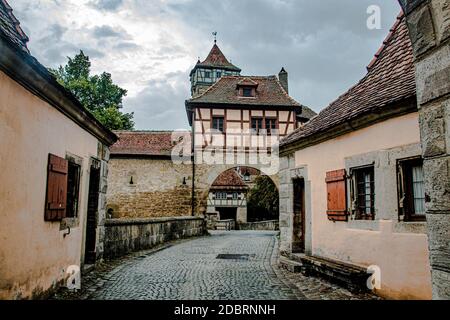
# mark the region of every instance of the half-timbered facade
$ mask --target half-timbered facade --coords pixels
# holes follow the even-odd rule
[[[222,144],[224,148],[239,147],[249,149],[262,147],[260,142],[256,147],[250,136],[276,136],[281,138],[292,132],[315,115],[313,111],[294,100],[288,93],[288,80],[287,73],[283,68],[278,76],[245,76],[239,75],[240,69],[229,63],[216,44],[215,44],[205,62],[197,64],[191,73],[192,98],[186,101],[186,107],[189,123],[193,127],[195,147],[204,148],[216,142]],[[224,68],[222,72],[207,73],[210,77],[204,90],[199,90],[199,76],[203,74],[205,65],[209,68]],[[270,149],[270,142],[263,144]],[[273,137],[266,139],[273,142]],[[205,85],[205,79],[200,82]],[[231,69],[225,72],[226,68]]]

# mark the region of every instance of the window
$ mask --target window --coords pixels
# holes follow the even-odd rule
[[[222,77],[222,73],[221,72],[217,72],[216,75],[217,78],[221,78]]]
[[[277,119],[275,118],[266,118],[265,122],[266,126],[267,134],[272,134],[277,128]]]
[[[216,192],[215,197],[215,199],[220,200],[227,200],[227,193],[225,192]]]
[[[260,130],[263,129],[263,119],[261,118],[252,118],[251,121],[252,126],[252,130],[256,132],[257,133],[259,133]]]
[[[357,220],[374,220],[375,216],[375,199],[374,176],[374,166],[369,166],[371,167],[366,167],[352,170],[352,200],[354,204],[354,218]]]
[[[253,88],[249,87],[244,87],[242,90],[242,96],[245,97],[253,97]]]
[[[66,217],[73,218],[78,216],[79,189],[80,185],[80,179],[81,167],[77,164],[69,160],[68,165],[67,191],[67,202]]]
[[[403,160],[398,161],[398,187],[399,209],[400,218],[403,218],[404,221],[425,221],[425,193],[424,188],[423,165],[423,160],[419,158]]]
[[[205,78],[210,78],[211,77],[211,73],[209,71],[205,71]]]
[[[236,192],[235,191],[232,195],[232,199],[234,200],[238,200],[238,193]]]
[[[223,133],[224,131],[224,118],[222,117],[213,117],[212,122],[212,128],[219,131]]]

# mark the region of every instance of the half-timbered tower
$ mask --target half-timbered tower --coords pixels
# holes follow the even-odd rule
[[[315,114],[312,110],[296,101],[288,95],[288,74],[283,67],[278,76],[273,75],[265,76],[246,76],[240,74],[240,69],[230,63],[215,43],[211,51],[205,61],[197,63],[191,73],[192,97],[185,103],[188,119],[192,129],[195,165],[194,172],[194,193],[197,198],[195,211],[201,212],[214,213],[219,205],[206,204],[208,195],[212,198],[218,195],[225,198],[225,194],[217,193],[212,183],[222,173],[230,169],[243,166],[247,166],[255,168],[270,176],[275,175],[267,170],[259,159],[253,163],[250,159],[255,155],[258,157],[266,152],[272,155],[272,147],[276,145],[279,139],[289,134],[312,118]],[[237,157],[244,156],[233,163],[216,161],[212,164],[204,161],[210,155],[220,160],[220,153],[229,160],[234,157],[233,152]],[[246,222],[246,215],[242,209],[242,214],[237,214],[237,222]],[[211,148],[216,151],[210,153]],[[240,198],[236,192],[235,197]]]
[[[205,92],[208,88],[219,80],[223,76],[239,75],[242,70],[229,62],[215,42],[207,58],[202,63],[200,59],[190,73],[191,89],[191,96],[197,96]]]

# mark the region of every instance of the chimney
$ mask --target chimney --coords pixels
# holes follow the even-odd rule
[[[287,93],[289,93],[288,84],[288,74],[284,68],[284,66],[279,73],[279,80],[282,86]]]

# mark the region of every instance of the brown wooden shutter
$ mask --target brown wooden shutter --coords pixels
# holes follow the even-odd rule
[[[60,220],[66,217],[67,184],[68,172],[68,160],[54,155],[50,154],[49,153],[47,186],[45,216],[45,221],[55,221]]]
[[[328,209],[327,211],[328,219],[332,221],[347,221],[348,214],[347,209],[346,181],[346,169],[332,171],[326,173],[327,193],[327,197]]]

